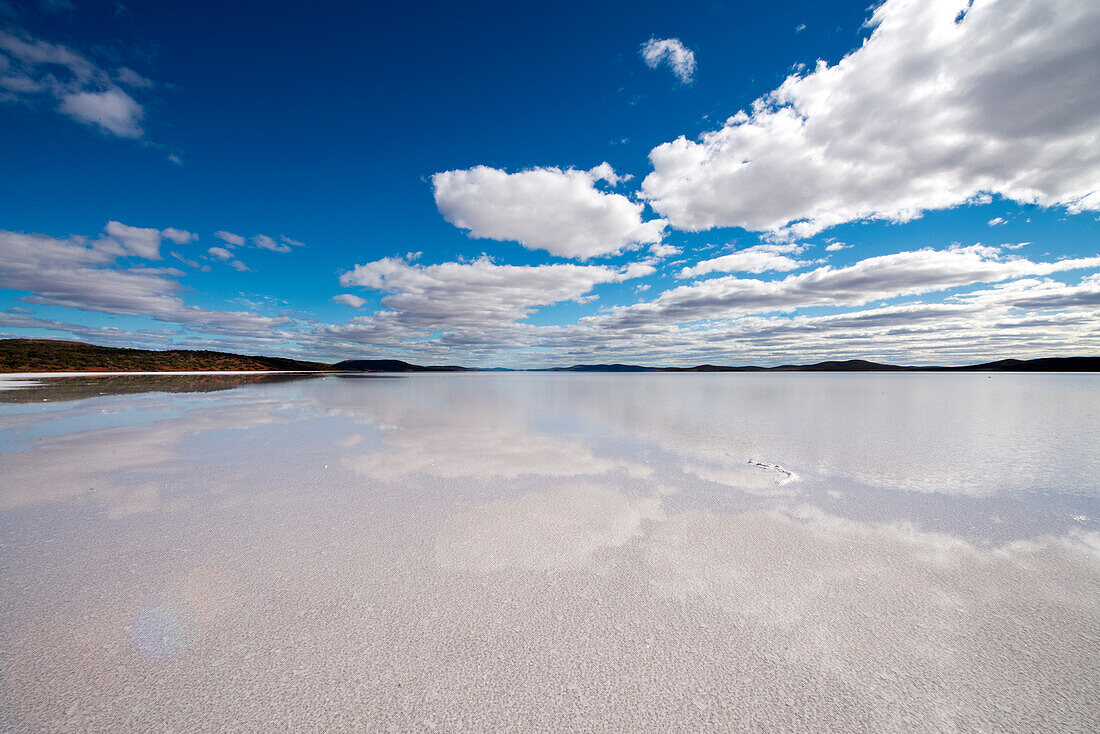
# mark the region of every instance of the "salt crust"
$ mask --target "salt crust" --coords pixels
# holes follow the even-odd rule
[[[1100,731],[1100,535],[1081,522],[1064,533],[987,546],[910,521],[868,522],[824,511],[810,501],[813,477],[783,485],[747,459],[790,466],[786,456],[691,454],[657,462],[643,426],[635,443],[608,442],[606,430],[565,433],[537,429],[522,417],[543,404],[522,392],[507,402],[487,387],[443,380],[353,393],[326,380],[307,386],[276,386],[198,398],[175,417],[164,418],[164,399],[100,398],[96,407],[141,406],[151,413],[146,425],[71,432],[26,442],[0,455],[0,651],[0,731],[290,730],[447,731]],[[866,502],[853,487],[844,501]]]

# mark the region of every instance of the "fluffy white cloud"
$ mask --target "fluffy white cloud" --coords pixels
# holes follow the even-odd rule
[[[144,113],[142,107],[125,92],[117,87],[100,92],[80,92],[65,95],[61,100],[59,110],[79,121],[97,125],[104,131],[120,137],[138,138],[143,135],[141,121]]]
[[[679,277],[684,278],[694,277],[713,272],[738,272],[761,273],[769,271],[790,271],[806,266],[809,262],[792,258],[790,254],[798,254],[803,250],[802,246],[791,244],[765,244],[752,246],[717,258],[702,261],[692,267],[686,267],[682,269]]]
[[[150,88],[153,83],[125,66],[113,75],[65,46],[0,31],[0,101],[7,99],[30,100],[43,97],[56,101],[58,110],[79,122],[97,126],[104,132],[124,138],[141,138],[144,133],[141,124],[145,110],[132,96],[121,88],[119,84],[135,89]]]
[[[908,220],[927,210],[952,207],[990,193],[1023,202],[1066,206],[1071,211],[1100,208],[1100,3],[1083,0],[974,0],[888,0],[877,7],[868,25],[875,29],[864,44],[833,66],[820,62],[811,73],[791,76],[777,89],[696,142],[683,137],[655,148],[650,155],[654,171],[643,182],[643,196],[676,228],[694,231],[721,226],[736,226],[788,236],[805,236],[837,224],[858,219]]]
[[[340,294],[332,297],[332,301],[354,308],[361,308],[368,300],[353,294]]]
[[[400,258],[386,258],[357,266],[340,277],[342,286],[359,286],[383,292],[382,306],[396,312],[396,320],[404,326],[431,331],[452,328],[503,324],[525,318],[536,308],[560,302],[585,298],[596,285],[645,276],[654,272],[653,266],[636,263],[624,268],[569,264],[548,264],[536,266],[499,265],[484,257],[470,262],[448,262],[431,265],[412,264]]]
[[[679,39],[661,39],[651,38],[641,46],[641,55],[648,68],[655,69],[663,63],[667,65],[683,84],[688,84],[692,82],[696,66],[695,57],[693,51],[685,47]]]
[[[221,260],[229,260],[233,258],[233,253],[226,249],[221,247],[208,247],[208,253],[212,256]]]
[[[835,252],[850,248],[853,246],[842,242],[834,242],[829,244],[824,248],[828,252]]]
[[[469,231],[470,236],[502,241],[515,240],[528,249],[541,249],[562,257],[586,259],[661,241],[666,222],[660,219],[642,221],[644,205],[622,195],[601,191],[595,185],[602,180],[613,186],[624,179],[616,174],[609,164],[604,163],[588,171],[556,168],[536,168],[510,174],[501,170],[482,166],[436,173],[432,179],[437,207],[449,223]]]
[[[998,248],[976,245],[938,250],[927,249],[873,257],[843,268],[821,267],[809,272],[771,281],[738,278],[734,276],[721,277],[668,290],[652,301],[613,309],[609,313],[581,320],[623,327],[661,323],[680,323],[817,306],[857,306],[884,299],[931,292],[983,282],[992,282],[1072,270],[1100,267],[1100,257],[1081,258],[1049,262],[1034,262],[1021,258],[1005,258]]]

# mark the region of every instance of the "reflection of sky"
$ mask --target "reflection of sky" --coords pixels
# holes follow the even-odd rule
[[[824,728],[893,728],[873,713],[904,699],[913,721],[929,721],[961,704],[955,692],[981,690],[990,705],[954,722],[958,729],[1009,729],[1023,720],[1020,705],[1085,731],[1100,715],[1088,701],[1100,673],[1094,644],[1100,594],[1099,465],[1100,382],[1075,376],[854,376],[418,375],[398,380],[319,380],[255,385],[214,393],[108,395],[67,402],[0,406],[0,649],[12,651],[0,702],[0,729],[22,720],[47,730],[71,719],[93,729],[196,728],[215,712],[243,728],[264,728],[262,700],[305,728],[339,728],[288,706],[326,696],[358,708],[355,721],[385,720],[406,731],[428,717],[446,729],[584,722],[582,699],[604,714],[613,691],[623,729],[700,728],[747,706],[765,723],[804,692],[808,674],[831,711],[855,711],[853,719],[814,718]],[[484,700],[507,701],[495,720],[485,711]],[[189,693],[199,689],[212,703],[189,708]],[[794,470],[798,481],[749,460]],[[637,681],[633,688],[607,688],[619,679]],[[560,717],[541,720],[538,705]]]
[[[330,481],[357,481],[346,473],[388,485],[424,476],[493,480],[617,473],[652,478],[683,490],[681,498],[755,507],[799,497],[843,516],[879,521],[905,520],[975,538],[1002,539],[1062,531],[1094,522],[1098,499],[1100,390],[1088,375],[802,375],[538,375],[419,375],[397,380],[322,379],[242,387],[221,393],[102,395],[81,402],[1,405],[0,468],[7,468],[8,485],[0,490],[0,507],[80,497],[91,488],[101,504],[139,493],[146,509],[164,506],[148,496],[195,489],[170,477],[227,471],[241,493],[252,488],[237,475],[270,476],[276,485],[296,455],[303,465],[324,468]],[[800,481],[787,483],[748,461],[779,465],[797,473]]]
[[[100,408],[83,404],[79,409],[70,409],[53,416],[47,421],[39,420],[29,423],[17,420],[10,423],[14,426],[5,428],[5,437],[0,442],[0,452],[24,450],[32,445],[35,439],[54,436],[63,436],[79,432],[122,427],[134,427],[147,426],[155,422],[178,417],[181,412],[167,405],[158,405],[145,408],[139,404],[126,409],[110,408]]]

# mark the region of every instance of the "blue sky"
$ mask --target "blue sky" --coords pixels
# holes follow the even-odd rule
[[[395,357],[423,363],[523,366],[593,362],[770,364],[856,357],[917,364],[1100,352],[1100,6],[1088,0],[889,0],[869,9],[865,3],[394,3],[122,3],[51,0],[0,5],[0,336],[41,336],[147,348],[190,347],[316,358]]]

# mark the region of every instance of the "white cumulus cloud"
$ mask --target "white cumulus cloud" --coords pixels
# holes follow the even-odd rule
[[[862,46],[832,66],[821,61],[810,73],[790,75],[780,87],[696,142],[682,137],[651,150],[652,173],[643,181],[643,196],[676,229],[695,231],[722,226],[736,226],[788,236],[806,236],[844,222],[864,219],[909,220],[928,210],[948,208],[996,194],[1015,201],[1065,206],[1072,212],[1100,207],[1100,3],[1082,0],[934,0],[887,0],[875,9],[868,25],[874,30]]]
[[[665,220],[642,221],[644,205],[619,194],[601,191],[595,185],[602,180],[613,186],[625,179],[616,174],[609,164],[604,163],[588,171],[545,167],[510,173],[485,166],[436,173],[432,179],[437,207],[449,223],[469,231],[470,236],[501,241],[515,240],[528,249],[540,249],[562,257],[583,259],[612,254],[641,245],[661,242]]]

